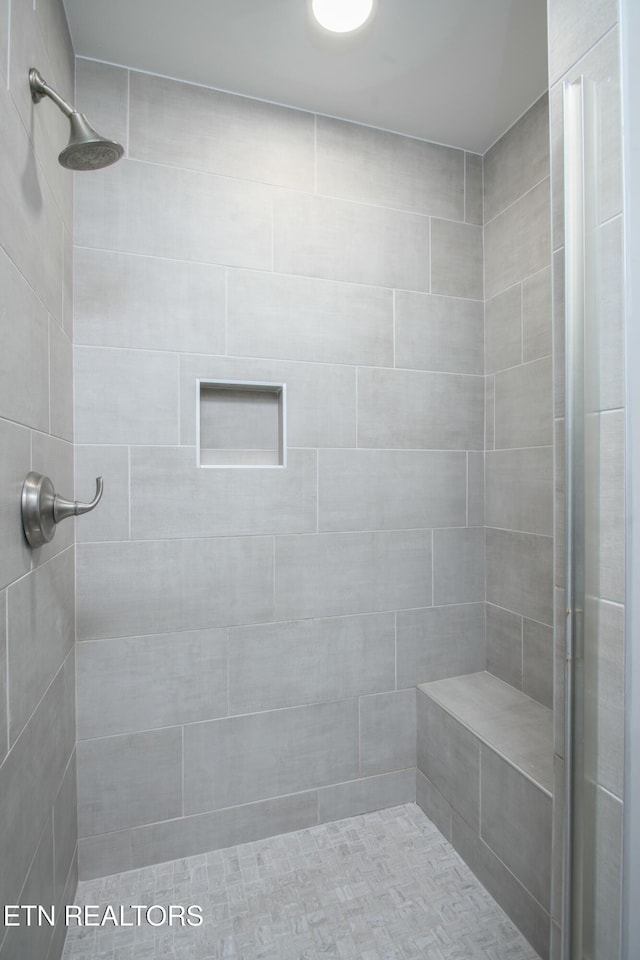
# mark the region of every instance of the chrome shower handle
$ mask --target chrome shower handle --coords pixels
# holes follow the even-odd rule
[[[68,500],[55,493],[51,479],[36,472],[30,472],[23,483],[21,502],[23,528],[27,540],[33,548],[39,547],[53,539],[57,523],[69,517],[87,513],[95,508],[103,494],[103,477],[96,478],[96,495],[90,503]]]
[[[78,501],[72,501],[55,494],[53,504],[53,517],[56,524],[62,520],[75,515],[81,515],[92,511],[97,505],[102,498],[103,490],[103,477],[96,477],[96,493],[94,498],[90,503],[85,503]]]

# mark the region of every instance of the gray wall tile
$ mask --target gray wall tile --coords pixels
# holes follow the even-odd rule
[[[601,954],[610,951],[616,956],[620,945],[620,921],[622,894],[623,830],[623,804],[598,786],[596,790],[595,813],[595,824],[596,838],[594,873],[596,886],[595,893],[595,901],[597,909],[592,916],[594,923],[593,949]]]
[[[449,296],[483,299],[483,232],[481,227],[475,225],[457,223],[447,220],[431,219],[431,293]]]
[[[387,289],[306,277],[297,277],[230,269],[228,276],[228,350],[229,354],[321,362],[358,363],[386,366],[393,366],[393,294]]]
[[[367,368],[358,370],[358,445],[364,447],[430,449],[483,449],[483,378],[449,374]],[[438,411],[438,417],[424,416],[425,411]]]
[[[49,429],[49,377],[48,322],[47,312],[6,254],[0,249],[0,288],[3,292],[0,312],[2,319],[0,326],[0,416],[45,431]]]
[[[422,691],[417,692],[417,767],[448,802],[475,831],[479,827],[479,798],[480,794],[479,779],[480,764],[479,755],[480,748],[478,739]]]
[[[488,223],[484,231],[485,253],[485,296],[491,297],[517,282],[547,266],[550,261],[550,213],[549,180],[545,179]]]
[[[600,596],[613,601],[624,602],[624,511],[621,506],[624,502],[624,426],[625,418],[623,410],[603,414],[599,419],[600,441],[599,512],[599,582]]]
[[[468,528],[433,530],[433,584],[435,605],[465,603],[483,600],[485,595],[485,559],[484,528]]]
[[[82,740],[77,744],[78,767],[78,820],[79,836],[85,837],[182,815],[182,730],[179,726],[93,740]]]
[[[542,960],[547,960],[549,946],[549,915],[518,881],[491,850],[458,814],[453,810],[452,817],[452,843],[458,852],[536,950]]]
[[[130,155],[137,159],[217,174],[246,181],[262,181],[302,190],[313,190],[314,174],[314,114],[183,82],[133,71],[130,75],[130,116],[129,123]]]
[[[234,807],[135,828],[131,832],[133,864],[136,868],[163,861],[180,858],[241,843],[245,843],[305,828],[317,824],[318,798],[317,790],[250,803]]]
[[[275,579],[276,619],[283,620],[314,616],[330,616],[426,606],[431,604],[431,531],[403,531],[332,534],[305,536],[276,537],[275,550],[276,575]]]
[[[551,536],[553,532],[553,448],[549,447],[493,451],[486,453],[486,521],[488,526],[511,529]]]
[[[363,776],[390,772],[416,766],[416,692],[412,689],[363,697],[360,700],[360,771]]]
[[[317,455],[315,450],[289,450],[286,469],[261,470],[209,469],[199,468],[196,463],[196,451],[189,447],[139,447],[131,450],[131,536],[136,539],[187,538],[315,532],[317,520],[316,487]],[[175,511],[175,499],[177,493],[189,507],[188,511]]]
[[[462,151],[364,126],[322,116],[317,116],[317,189],[319,193],[455,220],[464,220],[464,155]]]
[[[193,814],[304,790],[355,778],[358,774],[358,701],[354,699],[298,707],[187,725],[184,729],[184,766],[185,814]]]
[[[482,225],[484,220],[483,209],[484,205],[483,186],[483,157],[465,152],[465,222]]]
[[[411,687],[419,683],[480,671],[485,668],[485,616],[483,602],[413,610],[397,611],[397,678],[398,688]]]
[[[489,603],[486,606],[486,636],[487,670],[491,673],[513,686],[522,689],[523,675],[522,616]]]
[[[586,764],[588,775],[619,799],[623,799],[624,762],[624,607],[601,601],[594,606],[593,601],[588,609],[589,619],[585,633],[586,652],[585,657],[588,674],[587,706],[590,716],[595,718],[597,733],[587,745]]]
[[[96,476],[102,476],[104,481],[104,493],[98,509],[84,516],[76,524],[76,538],[78,542],[110,540],[125,540],[129,538],[129,448],[122,446],[86,445],[74,444],[76,498],[80,500],[90,499]]]
[[[466,521],[466,457],[464,453],[387,450],[328,450],[319,452],[319,486],[318,523],[320,531],[376,530],[464,525]]]
[[[553,628],[524,618],[523,625],[523,691],[549,708],[553,710]]]
[[[20,509],[20,499],[23,482],[31,466],[30,431],[0,418],[0,448],[3,452],[0,462],[0,526],[2,530],[3,544],[0,554],[0,585],[4,586],[26,573],[31,567],[31,552],[24,537]]]
[[[553,539],[549,537],[487,528],[486,548],[487,600],[497,605],[520,613],[529,618],[551,625],[553,614],[553,582],[552,565]]]
[[[273,619],[273,546],[271,538],[232,538],[213,540],[188,540],[83,544],[78,545],[77,612],[76,634],[80,640],[206,628],[244,622],[259,622]],[[236,570],[242,570],[242,578],[236,575]]]
[[[416,801],[425,814],[430,818],[443,835],[450,841],[451,837],[451,806],[437,789],[420,770],[416,770]]]
[[[492,298],[485,303],[485,369],[488,374],[517,365],[522,361],[522,288],[520,284],[516,284]]]
[[[487,223],[508,206],[550,174],[548,120],[549,113],[548,98],[546,93],[489,149],[484,158],[484,188],[485,222]]]
[[[398,290],[395,294],[395,363],[397,367],[457,373],[483,374],[483,303],[456,297],[445,297]]]
[[[469,526],[483,526],[485,522],[485,452],[468,451],[467,456],[467,522]]]
[[[10,742],[14,743],[49,684],[62,665],[73,645],[74,627],[73,589],[74,567],[73,549],[68,549],[12,585],[7,592],[7,627],[10,715]]]
[[[55,321],[51,318],[49,338],[50,346],[49,368],[50,412],[50,432],[54,435],[70,441],[73,439],[74,421],[73,392],[70,388],[73,382],[73,348],[71,342]]]
[[[78,871],[80,880],[85,881],[100,877],[107,876],[132,869],[131,831],[128,829],[95,836],[78,839]]]
[[[549,14],[550,79],[552,83],[565,73],[575,62],[586,51],[615,24],[618,13],[618,7],[615,0],[589,0],[585,3],[577,0],[564,0],[552,4]]]
[[[102,135],[118,141],[126,150],[128,145],[128,97],[129,71],[124,68],[105,63],[78,57],[75,61],[75,107],[86,114]]]
[[[39,840],[39,833],[33,825],[44,824],[50,820],[52,808],[75,740],[74,703],[74,666],[72,653],[56,675],[0,770],[0,791],[3,798],[3,818],[8,827],[0,832],[0,858],[4,867],[0,874],[0,900],[6,904],[16,904]]]
[[[135,351],[90,347],[75,347],[75,396],[83,399],[76,404],[75,440],[79,443],[101,443],[112,444],[145,443],[170,444],[178,442],[178,359],[176,355],[150,351]]]
[[[125,159],[103,171],[99,181],[77,180],[75,192],[75,242],[82,246],[171,258],[267,269],[271,268],[271,188],[261,184],[214,176],[203,173]]]
[[[100,346],[181,351],[197,353],[225,353],[225,297],[226,270],[213,264],[164,259],[76,247],[74,253],[74,343]]]
[[[524,362],[552,355],[552,314],[551,291],[551,272],[550,267],[546,267],[538,273],[526,279],[523,283],[523,359]]]
[[[21,904],[35,904],[44,906],[45,910],[50,911],[51,905],[57,902],[54,892],[53,862],[54,858],[54,843],[50,819],[44,827],[19,900]],[[20,926],[8,927],[0,952],[1,960],[39,960],[46,955],[52,936],[52,928],[45,922],[39,925],[35,919],[28,925],[22,916]],[[63,923],[58,916],[55,923]]]
[[[395,623],[393,613],[338,618],[305,620],[231,628],[229,634],[229,713],[242,714],[315,702],[350,698],[395,689]]]
[[[483,746],[481,750],[481,837],[545,909],[550,909],[551,797],[489,748]]]
[[[277,272],[415,290],[427,291],[429,284],[429,221],[426,217],[381,207],[275,189],[274,194],[274,268]]]
[[[490,376],[485,378],[485,390],[484,403],[485,409],[484,424],[485,446],[486,451],[494,449],[495,445],[495,376]]]
[[[227,629],[218,629],[86,642],[79,644],[77,650],[78,691],[77,696],[77,733],[80,740],[163,727],[227,715]]]
[[[551,359],[547,358],[524,364],[496,374],[495,381],[495,448],[542,446],[550,444],[552,439],[552,414]]]
[[[3,762],[9,747],[8,738],[8,729],[7,668],[6,601],[6,591],[1,591],[0,596],[0,764]]]
[[[408,769],[355,780],[318,789],[319,822],[323,822],[345,818],[397,805],[416,801],[415,769]]]
[[[356,374],[354,368],[349,366],[219,357],[182,356],[180,377],[181,443],[194,446],[196,433],[196,378],[215,379],[247,380],[283,383],[287,384],[287,436],[290,447],[355,447],[356,419]]]
[[[76,757],[74,752],[70,759],[55,800],[53,810],[54,870],[54,888],[55,902],[59,903],[64,893],[67,880],[75,854],[78,834],[77,817],[77,776]]]

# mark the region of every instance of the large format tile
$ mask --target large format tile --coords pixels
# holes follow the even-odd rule
[[[273,543],[271,538],[245,538],[211,540],[174,540],[139,542],[80,544],[77,548],[77,639],[94,639],[206,628],[234,623],[259,622],[273,619]]]
[[[315,702],[350,698],[395,689],[395,630],[393,613],[385,613],[348,617],[304,620],[231,628],[229,632],[229,713],[242,714]]]
[[[506,290],[496,295],[485,303],[485,373],[491,373],[512,367],[520,363],[522,359],[522,284],[515,284]]]
[[[448,297],[397,290],[395,294],[395,363],[396,367],[456,373],[483,374],[483,306],[481,302],[455,297]]]
[[[483,231],[481,227],[471,224],[456,223],[449,220],[431,219],[431,292],[447,296],[469,298],[479,300],[483,299]]]
[[[89,498],[97,477],[102,475],[104,483],[104,493],[98,509],[82,517],[76,525],[76,538],[78,542],[86,541],[123,540],[129,539],[130,527],[130,510],[129,497],[130,485],[129,466],[130,450],[125,446],[103,445],[88,445],[74,444],[76,498],[81,500]]]
[[[386,206],[453,220],[464,220],[464,153],[459,150],[357,124],[318,115],[316,136],[317,162],[317,189],[319,193]]]
[[[485,616],[483,602],[412,610],[397,611],[397,688],[412,687],[418,683],[484,670],[485,662]]]
[[[483,449],[483,393],[484,385],[482,377],[413,371],[360,368],[358,372],[358,446],[385,449],[401,448],[424,449]],[[438,411],[437,417],[425,415],[425,411]]]
[[[486,454],[486,525],[551,536],[553,532],[553,448],[547,447],[491,451]]]
[[[423,216],[366,204],[281,190],[274,190],[274,268],[277,272],[415,290],[427,291],[429,283],[429,219]]]
[[[551,260],[549,179],[545,179],[487,224],[484,231],[485,271],[485,294],[489,298],[547,266]]]
[[[502,861],[546,910],[550,909],[551,820],[552,810],[552,798],[484,744],[481,749],[481,816],[480,835]]]
[[[523,658],[522,635],[522,617],[518,614],[503,609],[491,603],[486,604],[486,667],[487,671],[518,689],[522,689],[522,662]]]
[[[20,904],[41,904],[49,914],[57,899],[54,889],[54,842],[50,819],[44,827],[20,897]],[[25,922],[25,916],[20,910],[20,919],[17,925],[5,927],[6,935],[0,950],[1,960],[40,960],[45,957],[52,937],[52,929],[48,922],[38,923],[35,912],[32,916],[31,923]],[[55,923],[60,924],[64,923],[60,916],[54,917]]]
[[[75,344],[216,354],[225,352],[225,268],[211,264],[165,259],[77,247],[74,252],[74,340]]]
[[[217,174],[245,181],[261,181],[303,190],[312,190],[314,181],[314,118],[313,114],[208,88],[132,70],[130,77],[129,148],[132,158]]]
[[[606,954],[610,950],[614,956],[618,953],[620,942],[620,917],[624,892],[622,887],[624,849],[623,842],[623,803],[603,789],[597,786],[594,806],[595,815],[593,824],[596,836],[594,869],[595,885],[594,899],[597,906],[591,917],[593,924],[593,947],[595,956]]]
[[[553,648],[553,628],[524,618],[523,623],[523,691],[529,696],[543,704],[553,710],[553,675],[554,671]]]
[[[487,601],[521,614],[531,619],[551,625],[553,621],[553,541],[551,537],[487,528],[486,537]]]
[[[78,839],[78,868],[79,878],[82,882],[97,877],[109,876],[122,871],[132,870],[131,833],[130,828],[124,830]],[[182,821],[176,820],[169,823],[178,823]]]
[[[479,756],[480,747],[477,738],[426,694],[419,690],[417,696],[417,767],[436,788],[444,798],[464,819],[475,831],[479,828],[479,800],[480,794],[479,773],[480,769]]]
[[[460,452],[381,450],[324,450],[319,453],[318,522],[320,531],[335,531],[420,528],[464,525],[466,521],[466,455]]]
[[[451,840],[451,806],[440,792],[418,768],[416,774],[416,802],[423,811],[447,839]]]
[[[271,268],[271,189],[265,185],[125,159],[102,171],[100,178],[88,180],[77,179],[75,190],[75,242],[81,246],[179,259],[266,269]]]
[[[76,401],[75,422],[75,438],[77,443],[136,444],[173,444],[178,442],[179,415],[178,402],[179,372],[177,355],[151,351],[127,350],[93,347],[76,347],[74,368]]]
[[[103,135],[119,142],[126,150],[128,137],[128,97],[129,73],[127,69],[98,61],[77,57],[75,61],[75,107],[91,118],[91,122]]]
[[[163,729],[98,739],[80,741],[77,746],[78,774],[78,824],[79,836],[86,837],[182,815],[182,729],[177,726]]]
[[[618,6],[615,0],[563,0],[552,5],[549,12],[550,83],[558,79],[615,24],[618,14]]]
[[[306,277],[298,277],[251,271],[229,270],[228,275],[228,352],[233,355],[294,360],[393,366],[393,293],[385,288]]]
[[[354,447],[356,442],[356,371],[352,366],[315,363],[185,355],[180,358],[180,392],[181,428],[180,443],[194,447],[196,435],[196,378],[285,383],[287,388],[287,440],[290,447]]]
[[[31,718],[0,769],[0,793],[3,799],[3,829],[0,833],[0,860],[4,866],[0,873],[0,901],[5,904],[18,904],[22,886],[38,844],[39,835],[34,824],[45,824],[49,817],[75,741],[74,705],[75,667],[71,653],[50,685]]]
[[[29,431],[13,423],[0,419],[0,448],[2,452],[0,459],[0,527],[2,531],[2,548],[0,552],[0,587],[4,586],[26,573],[31,567],[31,552],[24,536],[20,510],[20,502],[22,486],[31,466],[31,448]]]
[[[34,570],[11,586],[7,592],[7,628],[10,716],[10,741],[14,743],[37,704],[73,646],[74,638],[74,606],[73,602],[74,562],[73,550],[69,549]]]
[[[416,766],[416,692],[412,689],[361,697],[360,702],[360,771],[363,777]]]
[[[485,536],[483,527],[469,527],[437,530],[433,532],[433,585],[434,593],[433,604],[439,605],[467,603],[484,600],[485,594]]]
[[[495,375],[495,449],[516,448],[551,445],[552,440],[552,367],[550,357],[510,368]]]
[[[74,751],[71,757],[65,772],[53,806],[54,871],[54,886],[55,902],[59,903],[62,897],[75,854],[78,834],[77,821],[77,775],[76,756]]]
[[[546,267],[538,273],[526,279],[522,285],[523,295],[523,361],[526,362],[552,355],[552,308],[551,271],[550,267]]]
[[[319,822],[324,822],[357,815],[414,801],[416,796],[415,769],[411,768],[359,779],[318,789],[318,800]]]
[[[77,647],[77,731],[80,740],[164,727],[222,716],[227,714],[227,632],[225,628],[160,635],[82,642]]]
[[[0,766],[3,762],[8,749],[8,723],[7,700],[8,691],[7,686],[7,646],[6,623],[6,591],[0,591],[0,598]]]
[[[6,254],[0,248],[0,382],[0,416],[46,432],[49,427],[49,361],[47,312]],[[0,204],[0,209],[7,209]]]
[[[318,800],[318,791],[308,791],[287,796],[279,797],[135,828],[131,831],[132,863],[137,868],[156,863],[223,848],[228,848],[230,844],[247,843],[272,836],[277,836],[312,825],[317,822]]]
[[[605,599],[623,603],[625,594],[625,523],[624,514],[625,428],[625,416],[622,410],[602,414],[599,419],[599,458],[600,469],[596,494],[599,498],[599,568],[598,572],[600,596]]]
[[[483,157],[466,152],[465,157],[465,222],[482,225],[484,221],[483,211],[484,201],[483,178]]]
[[[431,531],[401,531],[333,534],[276,537],[275,556],[276,571],[275,582],[276,619],[285,620],[303,617],[329,616],[427,606],[431,605]]]
[[[476,876],[533,946],[541,960],[548,960],[550,916],[544,909],[529,893],[462,817],[453,810],[452,817],[452,844]]]
[[[585,633],[585,661],[587,692],[587,709],[595,724],[596,732],[586,745],[585,763],[588,777],[599,783],[608,791],[622,800],[624,793],[624,675],[625,671],[624,640],[624,607],[602,601],[591,601],[587,609],[588,617]]]
[[[187,725],[184,729],[184,814],[193,814],[304,790],[355,778],[358,774],[358,700],[352,699],[298,707]]]
[[[548,96],[546,92],[489,150],[484,157],[484,202],[485,224],[512,203],[549,175],[549,134],[548,123],[549,111]]]
[[[315,450],[290,450],[286,469],[204,469],[197,466],[195,449],[188,447],[138,447],[131,450],[131,536],[135,539],[186,538],[316,532],[316,494],[317,456]],[[190,508],[185,511],[175,511],[177,493]]]
[[[73,346],[68,336],[53,319],[50,319],[49,344],[49,377],[50,431],[52,435],[72,441],[74,433],[74,412],[73,369],[74,361]]]

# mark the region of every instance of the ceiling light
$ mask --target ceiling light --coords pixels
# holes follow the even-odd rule
[[[353,31],[364,24],[371,14],[374,0],[312,0],[312,11],[317,21],[325,28],[333,32],[342,33]]]

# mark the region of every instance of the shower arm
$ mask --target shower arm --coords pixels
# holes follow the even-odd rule
[[[49,97],[69,119],[77,111],[53,89],[44,79],[40,73],[36,68],[31,68],[29,72],[29,80],[31,91],[31,96],[34,103],[39,103],[45,95]]]

